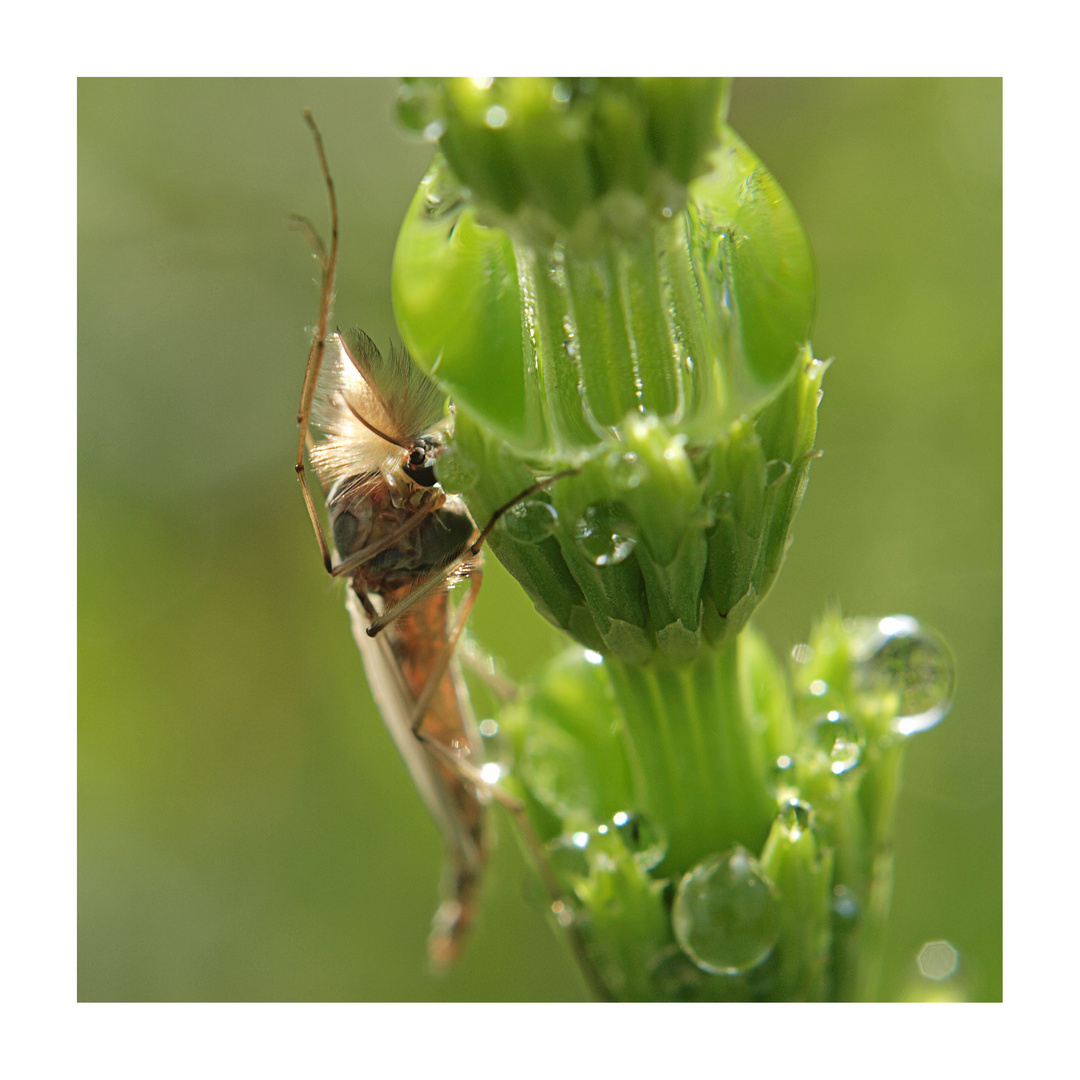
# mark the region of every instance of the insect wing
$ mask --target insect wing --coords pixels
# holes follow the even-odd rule
[[[340,335],[335,332],[327,337],[319,376],[312,401],[308,455],[325,493],[342,477],[370,476],[372,483],[379,482],[383,474],[397,467],[402,453],[400,447],[377,434],[374,429],[393,428],[380,395],[362,374],[347,351]]]
[[[355,593],[349,588],[346,595],[346,604],[354,637],[361,653],[372,694],[387,728],[397,747],[424,802],[443,835],[451,862],[457,868],[478,876],[484,864],[484,853],[468,823],[464,820],[443,772],[433,753],[414,734],[412,727],[416,702],[406,685],[392,653],[388,636],[385,632],[373,638],[367,634],[368,620]],[[479,745],[478,733],[469,742],[474,746]],[[468,716],[467,702],[462,698],[463,713]]]

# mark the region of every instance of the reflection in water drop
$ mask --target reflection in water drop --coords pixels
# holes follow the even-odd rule
[[[852,630],[853,681],[856,689],[864,695],[880,697],[895,695],[896,715],[892,722],[893,731],[905,736],[927,730],[941,721],[951,706],[955,689],[955,662],[950,648],[941,636],[912,617],[901,615],[874,620],[856,619]]]
[[[616,450],[609,454],[605,461],[613,483],[619,489],[630,491],[640,487],[642,483],[648,479],[649,471],[647,466],[634,451],[623,452]]]
[[[824,696],[828,691],[828,685],[824,680],[816,679],[810,683],[809,690],[813,696]]]
[[[828,756],[832,773],[838,776],[850,772],[859,764],[864,739],[858,727],[846,714],[836,710],[831,710],[814,722],[813,737],[818,748]]]
[[[781,806],[778,817],[789,840],[793,843],[798,841],[804,832],[812,827],[814,811],[810,803],[797,798],[787,798]]]
[[[679,885],[672,908],[672,924],[676,939],[686,954],[703,970],[716,974],[732,975],[749,970],[765,960],[776,944],[780,927],[780,908],[776,889],[757,863],[741,846],[726,853],[710,856],[685,875]]]
[[[630,556],[637,542],[634,525],[625,508],[619,503],[607,502],[590,505],[574,526],[574,536],[588,560],[599,567],[618,564]]]
[[[487,738],[492,738],[497,735],[499,728],[497,721],[492,718],[486,718],[479,723],[479,728],[481,735]]]
[[[662,861],[667,851],[667,840],[660,829],[646,815],[633,811],[621,811],[613,815],[612,822],[616,832],[637,863],[645,870],[652,869]]]
[[[497,104],[489,107],[485,113],[485,125],[491,129],[499,129],[506,125],[508,117],[507,110],[502,106]]]
[[[502,520],[503,528],[514,539],[522,543],[533,544],[540,543],[553,534],[558,524],[558,516],[554,507],[548,502],[538,499],[529,499],[517,504],[505,513]]]
[[[813,659],[816,652],[811,645],[805,643],[801,643],[794,646],[792,653],[792,657],[795,663],[802,664],[810,663]]]

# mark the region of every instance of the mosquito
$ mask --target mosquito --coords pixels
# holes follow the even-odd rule
[[[514,812],[532,848],[539,850],[520,803],[495,786],[500,767],[480,762],[480,740],[455,651],[482,582],[482,545],[502,514],[568,472],[532,485],[494,513],[486,528],[479,529],[460,495],[445,492],[436,478],[436,465],[453,431],[443,394],[402,349],[392,348],[385,357],[361,330],[329,332],[338,250],[337,200],[319,131],[309,111],[303,114],[312,131],[330,203],[331,237],[328,251],[309,222],[297,217],[292,223],[308,235],[322,271],[319,317],[306,368],[298,417],[300,431],[295,468],[327,573],[346,580],[346,606],[374,699],[424,801],[442,833],[447,852],[441,895],[427,947],[434,966],[445,967],[456,958],[473,918],[490,845],[486,803],[493,797]],[[323,490],[331,540],[327,536],[306,476],[305,455]],[[454,611],[449,601],[449,586],[466,582],[468,590]],[[559,889],[540,866],[551,891]]]

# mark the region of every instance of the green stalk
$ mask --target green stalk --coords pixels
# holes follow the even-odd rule
[[[625,735],[636,759],[650,762],[649,772],[642,778],[641,805],[653,820],[665,823],[669,845],[662,870],[679,876],[707,854],[740,844],[754,851],[761,848],[775,815],[775,801],[767,789],[764,765],[741,694],[736,645],[705,653],[694,663],[677,667],[662,664],[634,665],[612,660],[606,665],[625,724]]]

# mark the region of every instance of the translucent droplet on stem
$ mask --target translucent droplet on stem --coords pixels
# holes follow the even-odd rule
[[[672,909],[672,924],[676,940],[685,953],[703,970],[714,974],[735,975],[755,967],[766,959],[776,944],[780,928],[780,910],[777,890],[755,860],[740,846],[727,852],[708,857],[686,874],[679,884]]]
[[[540,543],[553,534],[558,525],[558,516],[554,507],[548,502],[538,499],[530,499],[517,504],[507,511],[502,520],[503,526],[508,535],[520,542],[530,544]]]
[[[831,710],[814,721],[813,736],[817,748],[828,757],[830,770],[836,776],[844,775],[854,769],[860,762],[864,739],[861,731],[848,715],[837,710]]]
[[[852,631],[853,682],[856,690],[867,696],[880,697],[895,695],[896,714],[891,723],[894,731],[905,736],[927,730],[941,721],[951,706],[955,690],[955,662],[950,648],[939,634],[910,616],[900,615],[874,620],[856,619]]]
[[[641,867],[647,870],[657,866],[663,859],[667,850],[667,839],[659,828],[646,815],[633,811],[621,811],[612,816],[612,824],[616,833]]]
[[[637,543],[634,527],[627,511],[617,503],[600,503],[589,506],[575,525],[574,536],[586,557],[596,566],[616,565],[629,557]]]

